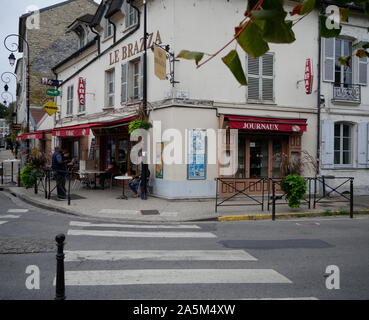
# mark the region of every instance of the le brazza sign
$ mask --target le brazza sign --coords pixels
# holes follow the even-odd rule
[[[42,107],[49,116],[53,115],[55,113],[59,110],[58,106],[51,100],[49,101]]]
[[[44,85],[52,86],[56,87],[60,86],[60,85],[62,81],[55,79],[41,78],[41,84]]]
[[[260,117],[238,116],[227,116],[229,121],[229,125],[231,129],[240,129],[262,131],[272,131],[295,132],[303,132],[307,130],[307,126],[306,119],[301,119],[265,118]]]

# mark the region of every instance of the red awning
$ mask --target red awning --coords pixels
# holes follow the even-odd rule
[[[307,119],[276,118],[255,117],[249,116],[225,115],[225,118],[228,118],[229,122],[230,129],[242,129],[256,131],[271,131],[294,132],[305,132],[307,129]]]
[[[54,136],[61,137],[69,137],[84,136],[88,136],[90,133],[90,129],[92,129],[102,127],[107,127],[115,125],[118,125],[122,123],[125,123],[132,120],[136,118],[136,116],[126,118],[112,121],[108,122],[97,122],[72,126],[67,127],[57,128],[52,131],[52,135]]]
[[[44,137],[44,133],[51,132],[47,130],[40,130],[42,131],[37,131],[29,133],[27,133],[17,137],[16,140],[18,141],[22,140],[26,140],[43,139]]]

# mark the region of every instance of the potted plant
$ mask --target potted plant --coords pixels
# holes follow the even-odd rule
[[[302,169],[304,164],[301,158],[297,157],[293,159],[289,159],[286,155],[282,155],[282,160],[281,169],[285,176],[281,182],[281,189],[285,192],[287,201],[290,208],[299,208],[301,204],[301,200],[303,200],[307,190],[305,179],[301,175]]]
[[[43,169],[44,169],[47,162],[47,160],[44,154],[40,152],[37,148],[34,148],[31,153],[30,157],[29,157],[27,165],[22,169],[20,173],[21,184],[27,188],[32,187],[37,182],[37,178],[43,175]]]

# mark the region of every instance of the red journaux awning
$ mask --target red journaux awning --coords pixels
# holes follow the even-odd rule
[[[305,132],[307,129],[307,119],[276,118],[254,117],[250,116],[246,116],[224,115],[229,121],[229,125],[231,129],[242,129],[256,131],[271,131],[294,132]]]

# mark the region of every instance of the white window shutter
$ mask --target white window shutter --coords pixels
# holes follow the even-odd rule
[[[358,61],[358,84],[363,85],[367,85],[368,83],[368,71],[369,67],[368,62],[368,58],[359,58]]]
[[[323,80],[329,82],[334,82],[335,60],[335,38],[324,38],[323,44],[323,52],[324,56],[323,61],[324,61],[323,74]]]
[[[274,56],[271,54],[265,54],[262,58],[262,93],[261,93],[263,102],[264,101],[274,101]]]
[[[127,104],[128,92],[128,67],[127,63],[123,63],[125,64],[122,64],[121,77],[121,103],[125,104],[126,102]]]
[[[259,58],[254,58],[247,55],[247,74],[248,78],[247,95],[248,100],[259,100],[260,98],[260,73]]]
[[[359,168],[363,168],[367,167],[368,163],[368,123],[359,123],[358,126],[358,166]]]
[[[334,122],[329,120],[323,120],[322,123],[322,129],[321,150],[321,163],[324,168],[333,168],[334,166]]]

